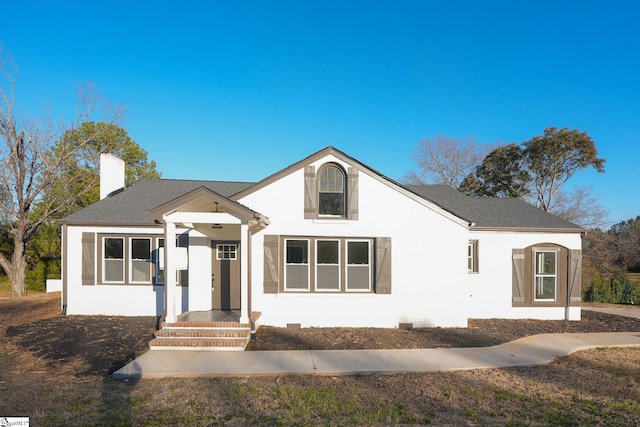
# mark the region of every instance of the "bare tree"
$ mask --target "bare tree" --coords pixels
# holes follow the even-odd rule
[[[554,203],[551,212],[569,221],[588,229],[604,228],[608,222],[608,212],[599,202],[597,196],[592,193],[592,187],[577,187],[571,192],[560,191],[556,194]]]
[[[0,227],[10,243],[7,253],[0,252],[0,265],[10,280],[13,298],[26,296],[25,276],[27,265],[26,246],[40,226],[48,221],[66,206],[95,186],[95,180],[83,181],[80,187],[77,182],[85,177],[68,173],[70,162],[77,162],[76,152],[98,135],[89,135],[73,144],[61,144],[62,149],[56,149],[57,144],[67,131],[77,129],[83,122],[91,120],[98,113],[104,114],[102,121],[115,122],[121,117],[122,108],[108,105],[97,95],[91,83],[77,90],[77,109],[75,121],[69,123],[55,122],[48,116],[39,116],[24,118],[17,114],[15,106],[15,86],[17,73],[14,62],[4,51],[0,49],[0,164]],[[45,191],[53,185],[74,188],[74,193]],[[37,204],[37,214],[33,211]]]
[[[614,237],[616,249],[616,262],[618,266],[635,272],[640,271],[640,215],[634,219],[631,219],[614,224],[608,232]]]
[[[479,145],[473,137],[457,138],[444,135],[437,135],[434,137],[421,140],[417,146],[417,150],[412,154],[412,158],[418,166],[418,170],[410,172],[403,178],[404,182],[412,184],[428,183],[437,184],[443,184],[458,188],[466,177],[474,172],[475,168],[490,151],[491,147]]]

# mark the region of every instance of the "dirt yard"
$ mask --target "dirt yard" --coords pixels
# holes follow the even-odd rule
[[[94,424],[109,425],[146,424],[159,413],[164,415],[152,422],[157,425],[190,424],[198,425],[295,424],[315,425],[372,424],[384,425],[433,423],[456,424],[640,424],[640,386],[640,349],[596,350],[561,359],[547,367],[444,373],[354,377],[306,377],[142,380],[123,383],[111,380],[108,375],[145,351],[158,321],[151,317],[60,316],[59,293],[31,295],[20,301],[0,297],[0,416],[30,416],[34,425],[73,425]],[[384,329],[310,328],[297,330],[261,327],[248,350],[466,347],[495,345],[532,334],[559,332],[640,331],[640,320],[585,311],[581,322],[516,320],[471,320],[468,328]],[[190,402],[188,407],[179,404],[175,399]]]

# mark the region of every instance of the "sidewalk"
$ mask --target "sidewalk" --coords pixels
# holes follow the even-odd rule
[[[640,332],[632,333],[588,333],[535,335],[497,346],[476,348],[379,350],[262,351],[226,352],[179,350],[150,350],[113,374],[115,379],[141,378],[220,376],[260,376],[297,374],[320,375],[385,374],[407,372],[412,373],[542,365],[547,364],[557,357],[568,355],[576,351],[599,347],[640,347]]]
[[[601,307],[588,305],[590,306],[583,306],[581,310],[587,310],[599,312],[609,314],[618,315],[627,317],[640,318],[640,308],[633,306],[605,306]]]

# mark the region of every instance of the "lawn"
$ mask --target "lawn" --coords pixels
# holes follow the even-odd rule
[[[26,347],[23,342],[33,342],[29,325],[50,321],[59,329],[67,325],[82,326],[82,318],[60,321],[59,300],[49,294],[32,294],[22,301],[0,300],[0,416],[29,416],[32,425],[106,425],[336,425],[414,425],[418,424],[475,425],[640,425],[640,348],[595,349],[559,359],[547,366],[510,369],[493,369],[420,374],[346,376],[341,377],[289,376],[242,378],[199,378],[117,381],[87,368],[87,359],[81,353],[65,354],[64,348],[105,348],[119,344],[102,340],[80,330],[70,341],[53,353],[46,347]],[[118,319],[104,317],[104,324],[117,325]],[[22,310],[29,310],[28,316],[15,316]],[[50,337],[42,337],[43,344],[50,342]]]

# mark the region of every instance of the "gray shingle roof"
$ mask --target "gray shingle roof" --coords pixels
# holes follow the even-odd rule
[[[229,197],[253,185],[253,183],[237,182],[158,179],[141,181],[119,193],[115,194],[64,218],[59,222],[66,223],[108,223],[131,224],[154,224],[148,213],[150,210],[179,197],[200,187],[204,187],[224,197]]]
[[[574,229],[578,231],[580,227],[555,215],[546,212],[522,200],[513,198],[472,198],[451,187],[444,185],[405,185],[408,189],[424,198],[437,204],[452,213],[473,223],[476,227],[499,228],[553,229]]]
[[[242,182],[183,180],[159,179],[142,181],[122,191],[62,219],[60,223],[77,224],[119,224],[144,225],[153,224],[149,211],[198,188],[204,187],[224,197],[230,197],[252,186],[254,183]],[[473,223],[476,227],[499,228],[555,229],[572,229],[581,230],[578,226],[518,199],[502,198],[472,198],[446,185],[406,185],[405,187],[416,194],[438,205],[457,216]]]

